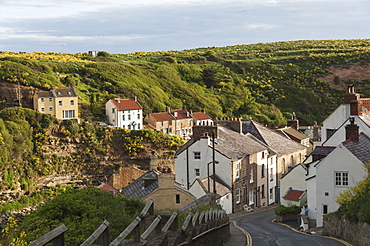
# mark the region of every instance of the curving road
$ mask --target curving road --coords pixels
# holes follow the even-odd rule
[[[236,223],[240,227],[249,233],[252,239],[252,246],[301,246],[339,246],[348,245],[350,244],[345,244],[333,239],[325,237],[306,234],[297,232],[286,226],[270,222],[276,217],[273,208],[271,208],[266,210],[243,214],[229,218]],[[248,246],[248,239],[247,244]]]

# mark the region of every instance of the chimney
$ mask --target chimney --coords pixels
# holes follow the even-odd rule
[[[350,124],[345,126],[346,134],[346,140],[348,139],[352,139],[353,141],[358,142],[359,140],[359,126],[354,123],[355,119],[356,118],[352,117],[350,119]]]
[[[296,116],[295,112],[293,112],[292,117],[291,119],[287,121],[287,126],[290,127],[294,128],[295,130],[299,130],[299,122]]]
[[[186,110],[186,105],[183,105],[183,108],[181,109]]]
[[[231,118],[227,117],[225,120],[224,118],[222,119],[217,121],[217,124],[224,126],[227,126],[231,128],[235,131],[239,133],[242,133],[242,122],[241,118]]]
[[[354,101],[358,101],[356,100],[360,99],[360,94],[356,93],[355,94],[355,89],[353,84],[352,84],[348,85],[348,86],[346,90],[346,93],[344,95],[344,102],[345,104],[349,104]]]
[[[170,112],[171,111],[169,106],[166,106],[166,110],[169,114]]]
[[[130,99],[136,102],[137,102],[137,96],[133,95],[132,95]]]
[[[157,170],[158,166],[158,157],[153,150],[151,155],[149,155],[150,160],[149,167],[149,169],[150,171],[155,170]]]
[[[158,177],[158,188],[173,188],[174,186],[175,178],[175,174],[174,174],[170,172],[166,171],[167,172],[162,172]]]
[[[194,125],[192,128],[193,134],[192,138],[196,141],[200,140],[201,138],[205,136],[205,132],[206,133],[211,137],[214,132],[216,139],[218,135],[218,130],[217,126],[211,125]]]

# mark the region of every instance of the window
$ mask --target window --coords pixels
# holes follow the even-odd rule
[[[325,192],[324,194],[325,196],[329,196],[329,192]]]
[[[270,176],[269,174],[270,178],[270,181],[273,181],[273,175],[274,177],[273,172],[273,168],[270,168]]]
[[[250,171],[250,183],[253,183],[254,182],[253,177],[253,168],[251,168]]]
[[[323,205],[322,209],[323,209],[322,213],[325,215],[328,214],[328,205]]]
[[[49,112],[53,112],[53,107],[51,105],[49,108]]]
[[[254,199],[252,198],[254,198],[253,194],[254,194],[253,190],[250,190],[249,193],[249,205],[255,204],[254,203]]]
[[[131,120],[131,115],[129,113],[128,118],[128,120]]]
[[[197,160],[201,159],[201,153],[199,152],[194,152],[194,159],[199,159]]]
[[[294,159],[293,154],[290,158],[290,165],[293,166],[294,166]]]
[[[200,176],[200,169],[196,168],[195,170],[195,174],[196,176]]]
[[[43,103],[44,103],[44,98],[40,98],[40,102]]]
[[[63,117],[63,119],[68,119],[75,118],[75,110],[64,110],[62,111]]]
[[[180,194],[176,194],[175,197],[176,195],[176,204],[180,204]]]
[[[74,100],[72,98],[70,101],[70,106],[74,106]]]
[[[140,114],[137,114],[137,119],[140,119]]]
[[[236,190],[236,204],[240,204],[241,199],[240,188],[241,187],[237,187]]]
[[[265,185],[262,185],[261,188],[261,194],[262,198],[265,198]]]
[[[169,126],[172,126],[172,121],[169,121]]]
[[[282,169],[281,173],[284,174],[285,172],[285,160],[283,157],[281,165],[281,171]]]
[[[269,195],[269,199],[272,200],[273,200],[273,188],[270,188]]]
[[[239,160],[236,164],[236,177],[237,179],[240,178],[240,162]]]
[[[123,113],[122,118],[122,120],[125,121],[125,115]]]
[[[49,98],[49,103],[53,102],[53,99],[51,98]]]
[[[59,106],[63,106],[62,101],[63,100],[59,100],[58,103]]]
[[[326,129],[327,139],[331,137],[335,132],[337,130],[333,129]]]
[[[142,129],[140,127],[140,123],[138,123],[138,129]]]
[[[266,158],[265,157],[265,152],[262,152],[262,159]]]
[[[335,185],[338,186],[348,186],[348,172],[335,172]]]
[[[128,125],[127,129],[130,130],[131,130],[131,125]]]
[[[265,167],[264,163],[261,167],[261,178],[264,178],[265,174],[264,169],[265,171]]]
[[[112,108],[112,113],[115,113],[115,108]]]
[[[43,107],[41,107],[41,112],[45,112],[45,108]]]

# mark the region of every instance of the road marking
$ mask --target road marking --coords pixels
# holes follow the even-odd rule
[[[252,244],[252,238],[250,234],[245,230],[239,226],[237,225],[236,221],[232,221],[235,227],[243,232],[246,236],[247,241],[246,244],[247,246],[251,246]]]
[[[294,231],[305,235],[314,236],[323,237],[336,240],[337,241],[342,243],[347,246],[353,246],[353,245],[343,240],[336,238],[327,236],[319,235],[312,234],[300,231],[288,225],[283,223],[279,223],[274,219],[270,222],[277,224],[282,225]]]

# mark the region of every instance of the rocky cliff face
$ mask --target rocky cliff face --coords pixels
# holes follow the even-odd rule
[[[0,82],[0,103],[5,106],[9,107],[10,106],[20,106],[19,101],[23,107],[29,108],[33,109],[33,96],[35,92],[34,88],[21,85],[19,85],[7,82]],[[19,97],[20,94],[20,99]]]

